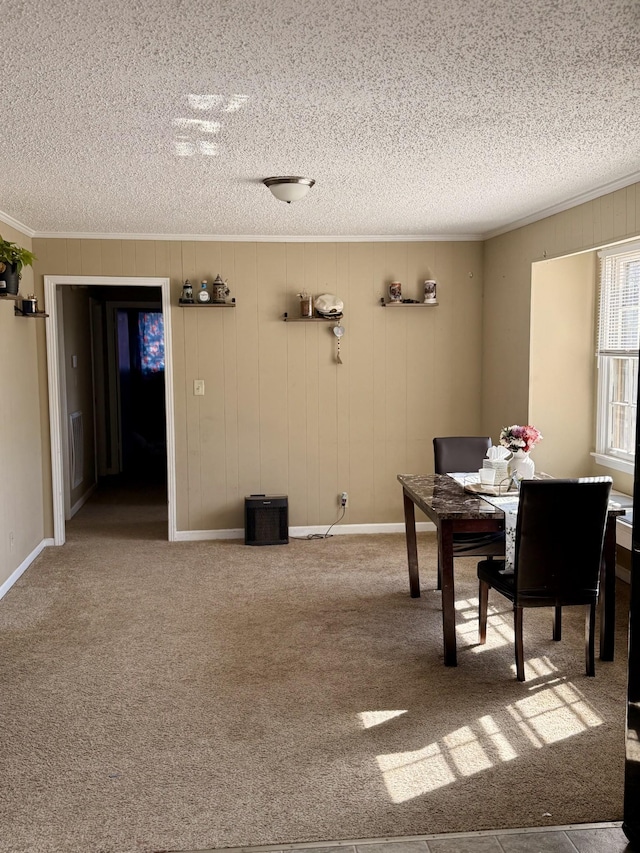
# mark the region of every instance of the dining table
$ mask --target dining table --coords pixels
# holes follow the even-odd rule
[[[505,513],[499,507],[483,499],[482,495],[468,492],[461,483],[448,474],[400,474],[396,476],[402,487],[410,593],[411,597],[420,597],[420,585],[415,513],[416,506],[434,523],[437,532],[438,558],[441,574],[444,662],[445,666],[457,666],[457,658],[453,539],[455,532],[486,533],[505,530]],[[618,505],[610,504],[605,532],[599,602],[600,612],[600,660],[612,661],[614,657],[616,567],[616,518],[626,511]],[[570,518],[571,507],[566,510]]]

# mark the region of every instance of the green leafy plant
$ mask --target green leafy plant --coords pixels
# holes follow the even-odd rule
[[[6,265],[16,265],[16,272],[20,275],[23,266],[31,266],[36,259],[32,252],[12,242],[4,240],[0,234],[0,271],[4,271]]]

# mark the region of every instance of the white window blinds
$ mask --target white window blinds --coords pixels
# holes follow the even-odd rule
[[[598,335],[598,351],[599,355],[637,354],[640,347],[640,244],[634,244],[633,248],[602,251],[601,259],[600,305]]]

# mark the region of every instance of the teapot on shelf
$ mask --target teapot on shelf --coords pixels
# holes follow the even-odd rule
[[[212,303],[225,303],[230,291],[226,283],[218,273],[212,284]]]

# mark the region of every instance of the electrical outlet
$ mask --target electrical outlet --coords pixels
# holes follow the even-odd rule
[[[15,550],[15,542],[14,533],[10,531],[9,538],[9,543],[10,553],[13,553]]]
[[[342,492],[340,496],[340,504],[342,507],[346,507],[347,505],[348,500],[348,496],[347,492]]]

